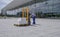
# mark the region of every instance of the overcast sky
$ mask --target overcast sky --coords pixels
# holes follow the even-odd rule
[[[0,0],[0,9],[1,9],[12,1],[13,0]]]
[[[0,10],[12,1],[13,0],[0,0]]]

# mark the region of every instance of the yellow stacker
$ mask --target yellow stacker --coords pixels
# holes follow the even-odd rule
[[[22,19],[21,17],[17,24],[13,24],[16,26],[29,26],[30,24],[30,19],[29,8],[27,6],[26,8],[22,8]]]

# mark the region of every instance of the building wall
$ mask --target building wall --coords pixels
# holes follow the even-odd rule
[[[53,12],[59,12],[60,14],[60,0],[50,0],[43,2],[34,4],[26,7],[29,7],[31,13],[34,12],[40,12],[43,11],[41,12],[46,13],[50,12],[48,13]],[[19,9],[11,10],[7,11],[8,14],[16,14],[18,12],[22,11],[22,8],[17,8]]]

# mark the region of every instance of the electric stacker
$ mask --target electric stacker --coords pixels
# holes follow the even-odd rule
[[[25,7],[27,8],[22,8],[22,19],[21,17],[19,21],[18,19],[18,23],[13,25],[18,26],[29,26],[31,24],[30,21],[30,17],[29,8]]]

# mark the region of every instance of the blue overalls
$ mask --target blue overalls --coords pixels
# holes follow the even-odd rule
[[[34,15],[32,15],[33,23],[33,24],[37,23],[35,21],[36,16]]]

